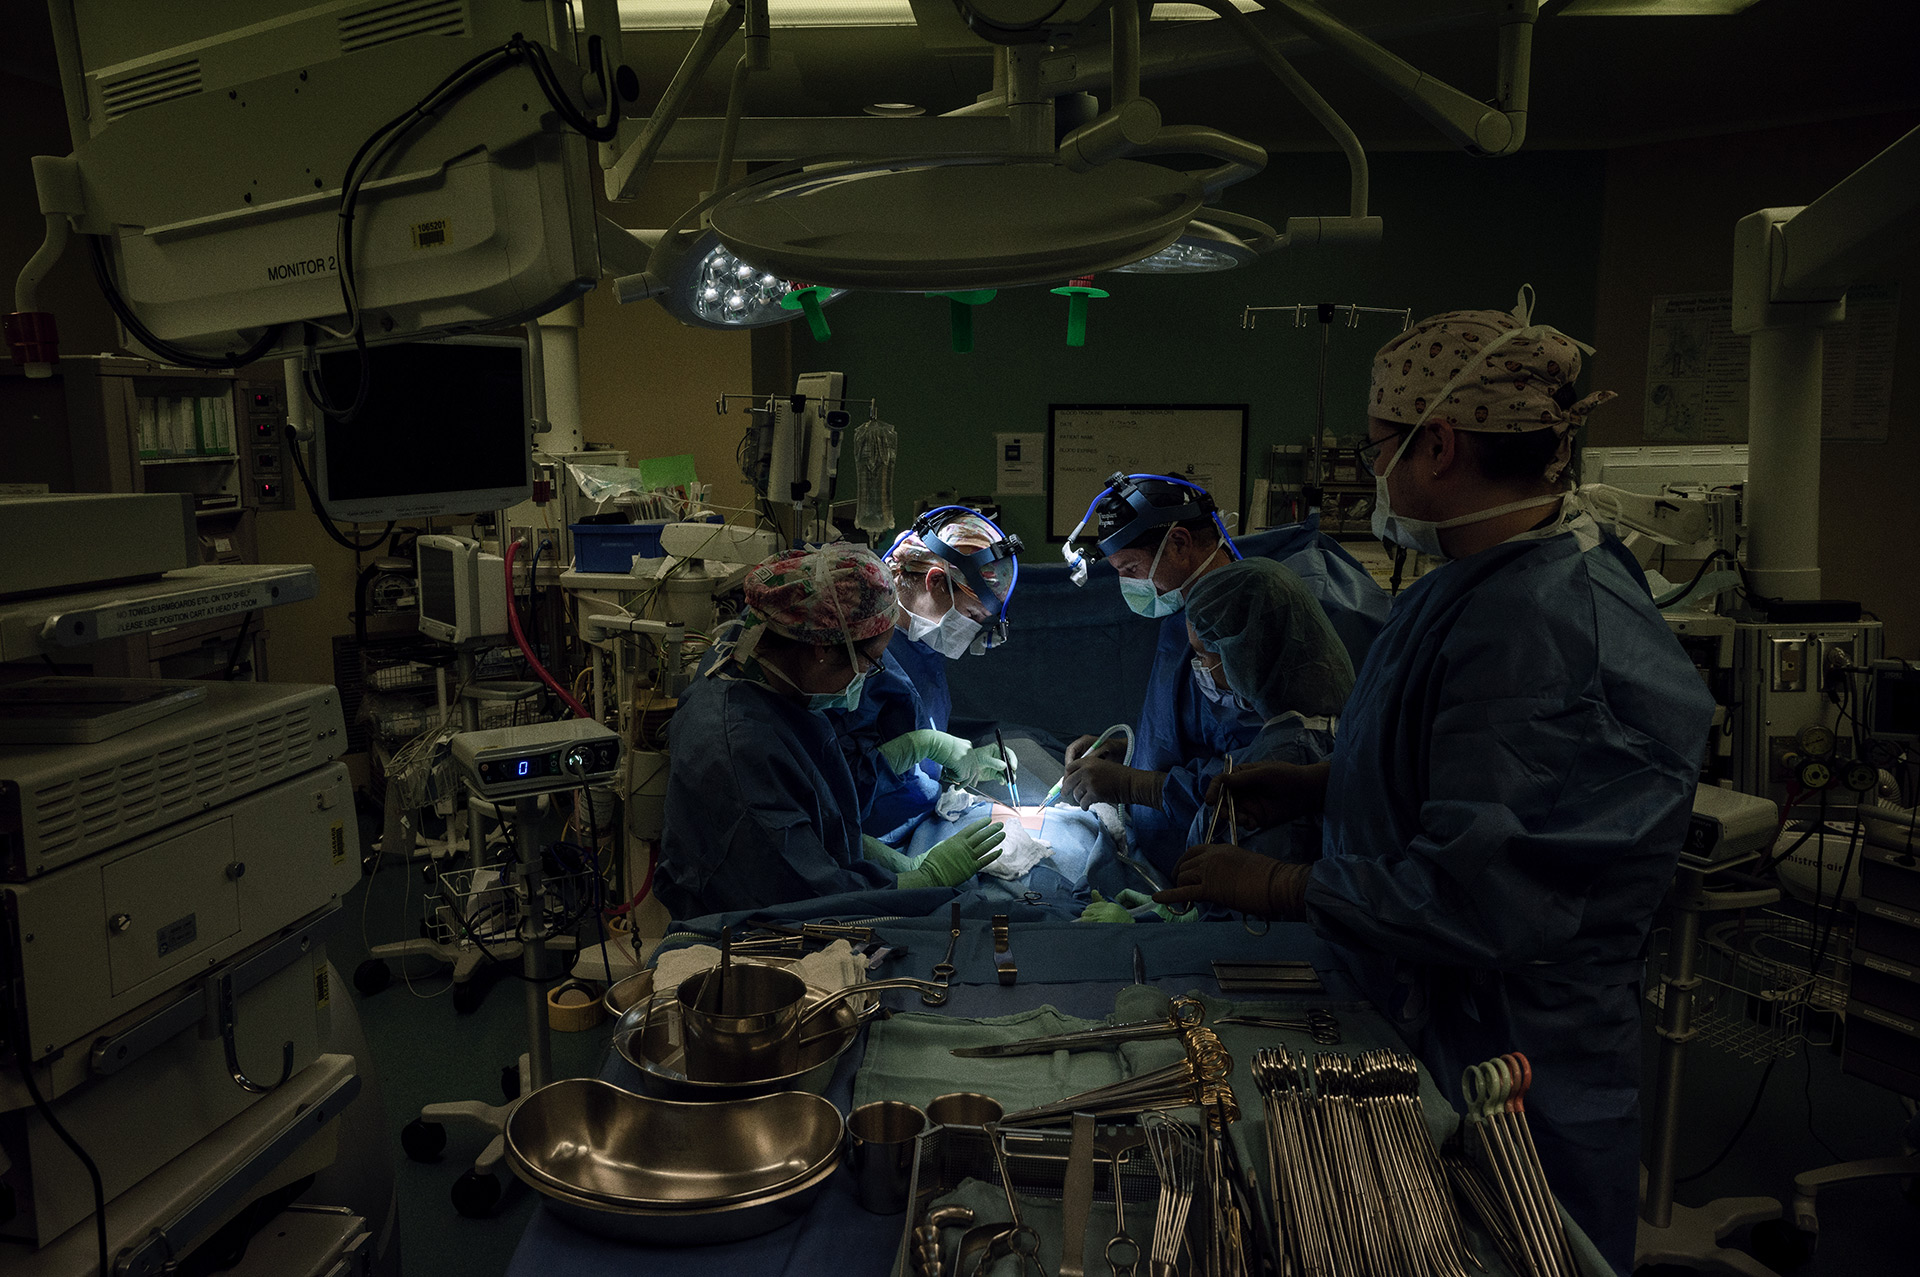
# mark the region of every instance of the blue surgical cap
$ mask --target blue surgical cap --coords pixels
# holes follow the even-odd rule
[[[1251,558],[1226,565],[1204,575],[1187,590],[1186,618],[1207,649],[1220,655],[1227,685],[1267,720],[1293,710],[1309,717],[1338,715],[1353,685],[1354,673],[1349,655],[1317,600],[1294,572],[1272,559]]]

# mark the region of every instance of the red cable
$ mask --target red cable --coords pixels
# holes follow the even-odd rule
[[[520,543],[516,540],[507,543],[504,558],[504,568],[506,579],[506,608],[510,632],[531,668],[541,681],[554,691],[577,717],[584,720],[592,718],[571,691],[559,683],[541,663],[528,641],[522,628],[515,599],[514,562]],[[536,584],[530,580],[530,588],[537,588]]]

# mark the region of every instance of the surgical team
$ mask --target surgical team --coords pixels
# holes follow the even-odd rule
[[[1153,893],[1087,902],[1088,923],[1225,910],[1310,925],[1454,1100],[1464,1065],[1517,1049],[1535,1065],[1529,1108],[1542,1161],[1562,1203],[1619,1271],[1632,1269],[1637,1182],[1640,963],[1652,916],[1672,878],[1708,733],[1712,702],[1655,608],[1635,561],[1572,497],[1571,444],[1587,413],[1613,396],[1574,391],[1586,346],[1532,317],[1527,293],[1513,311],[1453,310],[1417,322],[1376,353],[1363,409],[1376,487],[1374,533],[1443,562],[1391,601],[1336,543],[1304,527],[1267,556],[1243,557],[1206,492],[1172,476],[1116,475],[1084,520],[1132,611],[1162,626],[1142,711],[1128,738],[1081,737],[1064,748],[1063,802],[1123,815],[1130,848],[1165,885]],[[967,816],[915,854],[906,835],[940,813],[948,780],[977,789],[1018,767],[998,746],[952,735],[945,661],[983,655],[1005,640],[1021,545],[974,510],[931,510],[881,555],[845,544],[776,556],[749,574],[742,617],[722,639],[673,720],[667,822],[655,889],[678,918],[863,891],[936,889],[926,913],[1001,857],[1009,821]]]

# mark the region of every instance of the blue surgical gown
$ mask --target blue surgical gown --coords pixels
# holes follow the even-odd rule
[[[1528,1107],[1545,1172],[1564,1205],[1619,1270],[1631,1271],[1636,1220],[1640,1025],[1638,985],[1649,922],[1670,884],[1689,816],[1713,702],[1649,599],[1644,581],[1610,537],[1599,541],[1589,519],[1586,531],[1510,542],[1431,572],[1402,594],[1372,649],[1341,718],[1327,786],[1323,846],[1306,895],[1308,917],[1458,1105],[1462,1068],[1514,1050],[1526,1054],[1535,1072]]]
[[[894,873],[863,859],[855,782],[825,715],[811,711],[754,680],[721,675],[696,677],[669,726],[670,773],[660,856],[654,890],[675,919],[894,885]]]
[[[1319,816],[1302,817],[1287,824],[1251,833],[1227,829],[1227,812],[1222,812],[1209,840],[1207,833],[1213,810],[1203,807],[1197,812],[1186,833],[1186,846],[1209,842],[1232,843],[1287,862],[1310,863],[1320,856],[1322,821]],[[1333,753],[1334,733],[1325,726],[1311,725],[1297,713],[1279,717],[1263,726],[1252,741],[1234,754],[1236,767],[1262,762],[1285,762],[1304,765],[1325,761]]]
[[[946,681],[945,656],[897,632],[889,643],[880,666],[863,686],[860,704],[850,711],[827,711],[841,750],[853,774],[864,833],[883,839],[932,812],[943,788],[939,763],[923,762],[903,774],[895,773],[880,757],[877,746],[915,729],[947,730],[951,712],[951,697]]]
[[[1193,683],[1184,613],[1164,618],[1135,737],[1132,767],[1167,773],[1160,809],[1130,807],[1136,849],[1161,871],[1170,874],[1186,846],[1183,840],[1225,753],[1240,754],[1261,730],[1257,719],[1232,713],[1205,699]],[[1322,606],[1358,670],[1386,619],[1391,599],[1347,551],[1310,523],[1263,533],[1242,542],[1242,553],[1272,556],[1297,574]]]

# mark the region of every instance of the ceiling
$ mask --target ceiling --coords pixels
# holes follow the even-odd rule
[[[1920,47],[1920,7],[1909,0],[1762,0],[1730,17],[1588,18],[1557,16],[1550,1],[1536,27],[1527,149],[1591,149],[1841,119],[1920,107],[1920,77],[1913,70],[1913,50]],[[921,30],[911,26],[775,28],[773,71],[753,77],[748,112],[755,116],[856,114],[869,103],[909,102],[939,114],[970,102],[990,85],[990,45],[967,57],[932,53]],[[1489,0],[1325,0],[1324,6],[1422,70],[1477,98],[1493,97],[1496,41]],[[1247,62],[1149,79],[1142,87],[1169,123],[1207,123],[1274,150],[1329,149],[1325,135],[1264,68]],[[1301,71],[1351,124],[1369,150],[1436,149],[1447,144],[1397,98],[1296,36],[1284,45]],[[692,31],[628,31],[623,54],[642,80],[642,106],[656,99],[692,41]],[[736,39],[710,67],[686,114],[724,114],[728,78],[741,42]],[[1175,45],[1220,44],[1213,21],[1164,23]],[[1089,44],[1087,60],[1105,65],[1105,39]]]

